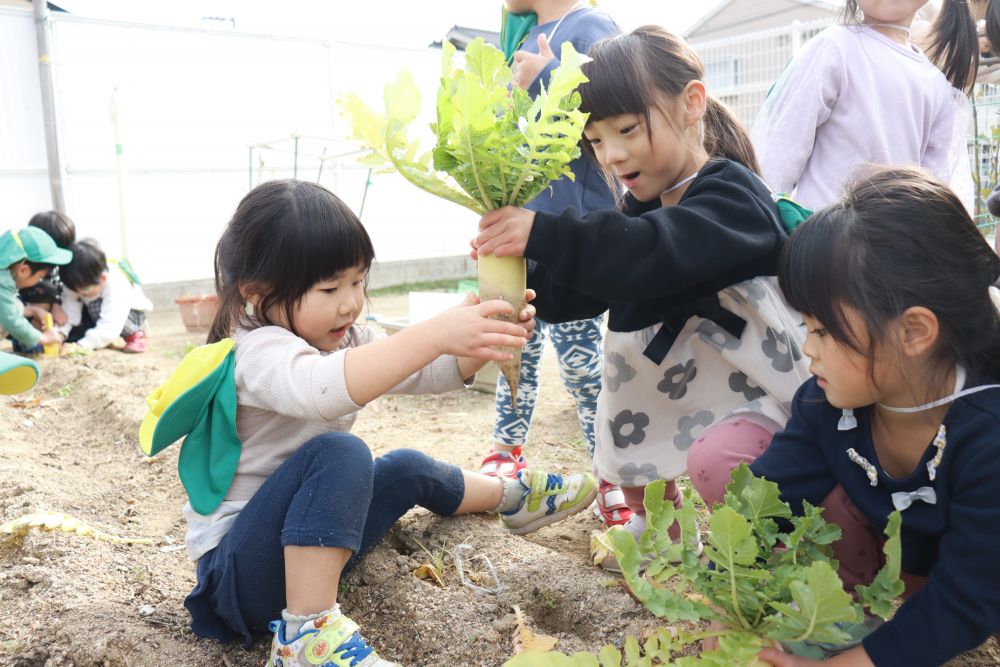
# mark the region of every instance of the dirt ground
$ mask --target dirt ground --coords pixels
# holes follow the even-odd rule
[[[137,427],[145,411],[145,395],[167,376],[190,346],[203,342],[203,336],[184,331],[177,311],[153,313],[151,351],[138,357],[107,350],[79,357],[39,361],[44,375],[32,393],[0,400],[0,523],[39,509],[62,512],[115,535],[155,538],[155,546],[113,544],[71,534],[35,530],[0,547],[0,666],[246,666],[263,664],[268,654],[266,640],[247,648],[194,639],[182,601],[194,584],[193,568],[183,551],[184,525],[180,510],[185,498],[176,473],[176,446],[148,461],[137,448]],[[588,564],[589,533],[599,525],[589,511],[523,538],[503,533],[493,517],[438,518],[423,510],[413,510],[342,583],[340,603],[383,656],[406,665],[499,665],[512,655],[516,604],[534,631],[557,637],[560,651],[594,650],[656,625],[657,621],[621,589],[619,579]],[[493,396],[471,390],[437,397],[387,397],[363,410],[355,429],[376,454],[408,446],[473,469],[489,447]],[[526,453],[532,463],[561,473],[583,470],[588,462],[571,401],[560,384],[551,351],[542,364],[542,392]],[[458,544],[467,544],[491,561],[504,588],[499,594],[479,594],[461,584],[452,555]],[[992,641],[952,665],[1000,665],[1000,651]],[[443,559],[444,588],[410,574],[420,564]],[[406,297],[377,298],[372,310],[390,316],[402,314]],[[483,561],[469,564],[477,581],[485,583]]]

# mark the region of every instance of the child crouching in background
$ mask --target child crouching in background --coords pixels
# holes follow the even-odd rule
[[[127,267],[118,262],[108,262],[104,253],[93,240],[84,240],[72,245],[73,260],[62,269],[60,274],[66,290],[63,305],[68,321],[58,329],[67,343],[75,343],[85,349],[99,349],[107,346],[120,336],[125,341],[124,352],[133,353],[146,352],[147,338],[142,328],[146,320],[146,312],[153,309],[153,305],[143,292],[138,280]]]

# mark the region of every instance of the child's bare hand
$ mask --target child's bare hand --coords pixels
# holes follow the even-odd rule
[[[498,257],[509,256],[523,256],[535,217],[535,212],[514,207],[505,207],[488,213],[481,218],[479,226],[480,234],[472,241],[475,258],[492,254]]]
[[[62,343],[62,336],[56,331],[52,329],[42,332],[39,343],[43,345],[54,344]]]
[[[525,308],[519,315],[519,320],[527,331],[527,338],[530,339],[533,334],[536,327],[535,315],[536,311],[535,307],[529,303],[536,297],[536,291],[529,289],[526,291],[525,300],[527,304]]]
[[[60,304],[53,304],[50,311],[52,315],[54,324],[57,326],[64,326],[69,320],[68,315]]]
[[[514,356],[508,352],[493,348],[520,348],[526,343],[529,333],[525,325],[498,320],[490,319],[493,315],[513,313],[513,307],[503,300],[492,300],[480,303],[479,298],[470,292],[461,305],[443,312],[431,321],[437,330],[441,354],[449,354],[460,357],[470,357],[488,360],[501,361],[510,360]]]

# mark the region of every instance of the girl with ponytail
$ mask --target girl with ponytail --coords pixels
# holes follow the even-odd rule
[[[777,191],[791,194],[802,204],[814,210],[836,202],[847,179],[864,163],[919,165],[953,187],[969,209],[974,197],[966,145],[969,110],[967,96],[971,91],[978,63],[979,44],[968,0],[944,0],[928,37],[926,54],[910,40],[911,23],[928,0],[847,0],[842,25],[831,26],[808,42],[771,90],[753,127],[753,137],[761,162],[763,178]]]
[[[633,515],[624,526],[636,536],[645,528],[644,486],[655,479],[667,479],[666,498],[679,505],[682,499],[673,480],[688,470],[688,450],[698,441],[712,447],[750,443],[762,449],[787,419],[789,400],[808,374],[801,350],[801,318],[785,305],[776,283],[777,259],[787,237],[769,189],[755,173],[757,164],[749,138],[730,111],[706,93],[701,60],[683,40],[653,25],[594,44],[583,70],[590,81],[581,85],[582,110],[589,114],[582,145],[605,171],[627,189],[618,210],[598,211],[582,217],[572,208],[559,215],[507,207],[483,216],[473,255],[524,256],[530,260],[528,282],[537,293],[538,316],[553,322],[583,319],[609,310],[602,389],[597,402],[594,464],[599,478],[621,486]],[[602,563],[611,570],[618,567],[612,555]]]

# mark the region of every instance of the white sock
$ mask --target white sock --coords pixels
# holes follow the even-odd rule
[[[528,489],[518,478],[500,477],[499,479],[504,484],[503,493],[500,502],[497,507],[492,510],[491,513],[506,513],[516,511],[521,507],[525,495]]]
[[[334,616],[341,615],[339,604],[335,604],[330,609],[313,614],[300,616],[292,614],[286,609],[282,610],[282,618],[285,623],[285,627],[283,641],[287,641],[296,635],[304,624],[310,621],[316,620],[325,615]]]

